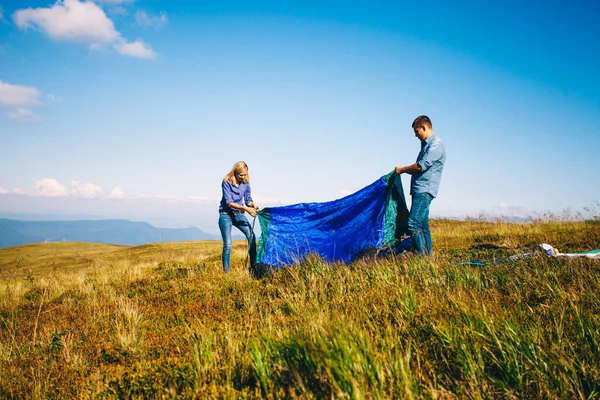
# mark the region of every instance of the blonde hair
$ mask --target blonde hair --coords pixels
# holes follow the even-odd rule
[[[235,163],[230,172],[224,177],[223,181],[226,182],[228,181],[230,183],[237,186],[240,183],[249,183],[250,178],[248,173],[245,178],[239,183],[235,174],[244,171],[248,171],[248,165],[243,161],[239,161]]]

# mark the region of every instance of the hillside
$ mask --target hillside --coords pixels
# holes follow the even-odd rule
[[[0,397],[5,398],[425,398],[595,398],[600,392],[600,266],[598,260],[568,260],[539,255],[478,268],[459,264],[472,259],[492,260],[534,250],[537,243],[548,242],[563,251],[586,251],[600,247],[599,221],[521,224],[434,220],[431,225],[436,255],[428,259],[412,256],[364,259],[349,265],[326,265],[316,257],[261,280],[252,279],[244,268],[245,243],[234,242],[231,275],[221,274],[219,241],[166,243],[129,247],[74,243],[45,243],[0,250]],[[497,244],[503,249],[470,249],[474,244]]]
[[[8,248],[0,249],[0,279],[11,280],[21,279],[33,274],[37,277],[45,277],[57,273],[66,273],[86,271],[94,271],[104,265],[131,260],[142,262],[146,260],[153,260],[162,254],[176,254],[197,260],[205,258],[206,254],[220,251],[223,242],[213,241],[196,241],[192,242],[179,242],[141,245],[133,247],[92,243],[76,243],[70,242],[48,243],[38,243]]]
[[[148,243],[215,239],[215,237],[194,227],[178,229],[158,228],[144,222],[135,222],[124,220],[94,220],[72,221],[22,221],[0,218],[0,248],[15,246],[31,243],[44,242],[90,242],[133,246]]]

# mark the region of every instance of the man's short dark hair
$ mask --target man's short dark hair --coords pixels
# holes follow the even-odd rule
[[[416,118],[412,124],[412,128],[414,129],[418,128],[422,126],[428,126],[431,130],[432,128],[432,124],[430,118],[424,115],[421,115]]]

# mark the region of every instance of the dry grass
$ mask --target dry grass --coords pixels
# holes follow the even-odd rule
[[[328,266],[315,257],[263,280],[253,280],[244,269],[245,243],[234,242],[231,275],[221,273],[221,242],[188,242],[126,247],[76,243],[48,243],[0,250],[0,398],[215,398],[598,398],[600,389],[600,266],[598,260],[561,260],[543,256],[483,267],[458,265],[472,258],[491,260],[534,249],[536,243],[547,242],[564,251],[583,251],[600,248],[600,225],[597,221],[514,224],[499,222],[434,220],[432,224],[436,253],[433,258],[393,257],[359,261],[349,265]],[[507,247],[499,250],[469,250],[473,244],[490,243]]]

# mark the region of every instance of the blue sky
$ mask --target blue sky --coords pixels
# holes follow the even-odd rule
[[[118,217],[149,221],[161,226],[196,226],[216,233],[217,206],[220,196],[220,180],[238,159],[249,163],[254,196],[261,206],[336,199],[364,187],[398,165],[413,164],[420,146],[410,127],[416,115],[430,115],[435,130],[446,144],[448,155],[438,199],[432,203],[432,214],[451,217],[482,214],[529,215],[588,207],[599,201],[600,139],[600,3],[595,1],[409,2],[216,2],[118,1],[0,1],[0,215],[25,214],[68,217]]]

